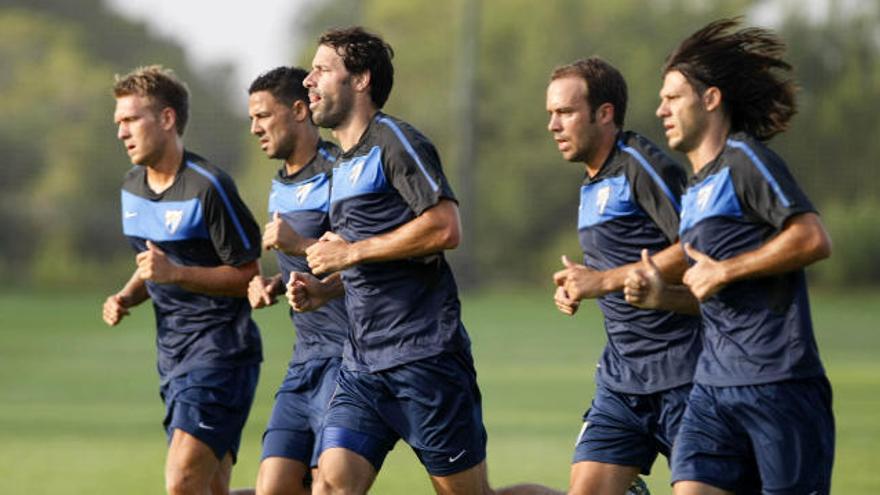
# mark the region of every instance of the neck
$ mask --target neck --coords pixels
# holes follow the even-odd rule
[[[339,125],[333,129],[333,134],[338,140],[343,151],[348,151],[358,143],[374,116],[379,110],[371,103],[358,103],[356,102],[347,118]]]
[[[725,121],[717,123],[710,122],[706,129],[698,146],[692,150],[686,153],[695,174],[716,158],[720,154],[724,147],[730,131],[730,123]]]
[[[175,136],[174,140],[166,146],[162,153],[154,163],[146,165],[147,181],[150,188],[155,192],[159,193],[171,186],[182,164],[183,154],[183,143],[179,136]]]
[[[613,129],[615,130],[605,133],[594,155],[586,160],[586,171],[589,177],[593,177],[598,174],[610,154],[616,143],[618,129]]]
[[[285,167],[287,175],[291,175],[296,173],[308,164],[316,154],[319,140],[319,135],[317,129],[310,128],[299,136],[292,152],[285,161]]]

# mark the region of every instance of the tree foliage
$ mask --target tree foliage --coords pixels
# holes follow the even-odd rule
[[[578,254],[575,230],[577,193],[584,169],[561,159],[546,129],[545,88],[553,67],[597,53],[615,64],[628,79],[630,99],[626,125],[663,144],[662,131],[655,114],[662,61],[680,39],[714,18],[746,14],[746,22],[754,25],[754,0],[620,0],[613,2],[558,0],[536,3],[523,0],[457,0],[450,2],[383,0],[330,0],[312,3],[307,15],[291,20],[291,27],[306,34],[297,62],[309,66],[317,34],[329,27],[359,23],[383,35],[395,49],[395,86],[385,111],[413,123],[436,143],[455,189],[467,179],[477,194],[461,206],[471,227],[461,249],[471,249],[480,280],[492,283],[547,283],[561,253]],[[7,0],[0,9],[0,102],[0,145],[6,162],[0,169],[0,256],[0,276],[74,282],[111,260],[124,260],[130,270],[131,257],[119,231],[118,185],[128,165],[111,121],[113,101],[109,93],[113,74],[151,62],[174,67],[193,92],[193,113],[186,144],[238,175],[243,196],[263,220],[269,179],[275,168],[258,150],[241,116],[245,99],[226,100],[232,78],[226,69],[193,71],[177,45],[153,37],[143,24],[127,21],[105,9],[100,0]],[[786,41],[800,88],[798,113],[790,131],[770,142],[786,159],[820,211],[827,206],[830,231],[844,232],[847,244],[877,238],[878,227],[864,219],[877,203],[874,163],[880,156],[880,122],[875,113],[880,106],[880,10],[876,6],[853,15],[833,15],[819,23],[785,11],[775,27]],[[457,163],[457,65],[463,6],[480,9],[476,116],[477,157],[470,163]],[[848,204],[859,209],[858,221],[846,226]],[[846,273],[875,273],[880,262],[867,260],[875,267]]]

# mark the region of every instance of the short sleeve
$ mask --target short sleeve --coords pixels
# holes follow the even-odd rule
[[[686,175],[684,171],[678,164],[664,156],[639,156],[631,166],[628,173],[632,186],[634,198],[641,208],[661,230],[670,243],[676,242],[678,236],[681,194],[686,184]]]
[[[457,200],[443,172],[438,153],[430,141],[414,129],[400,125],[386,117],[379,121],[390,129],[389,143],[383,147],[383,171],[393,186],[412,210],[417,215],[434,206],[442,199]]]
[[[210,188],[206,189],[204,198],[205,216],[211,240],[218,255],[224,264],[234,266],[239,266],[259,258],[261,250],[260,233],[259,227],[250,211],[241,199],[233,182],[226,174],[218,175]]]
[[[786,165],[780,157],[768,149],[751,145],[744,141],[729,141],[727,144],[743,154],[733,159],[730,167],[733,183],[745,213],[780,230],[789,218],[802,213],[815,212],[815,208],[800,188]]]

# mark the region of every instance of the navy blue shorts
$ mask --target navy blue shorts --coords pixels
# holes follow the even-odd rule
[[[235,462],[241,438],[241,433],[247,419],[254,397],[259,375],[259,364],[225,369],[198,369],[173,378],[161,387],[160,394],[165,404],[166,414],[163,422],[169,443],[175,429],[179,429],[195,437],[210,447],[221,461],[228,451]]]
[[[337,388],[326,417],[322,449],[342,447],[362,455],[379,471],[386,455],[400,438],[409,444],[429,473],[435,476],[448,476],[473,467],[485,459],[487,435],[482,420],[481,397],[476,380],[476,375],[469,352],[443,354],[374,373],[356,372],[341,368]]]
[[[690,384],[651,394],[627,394],[613,391],[599,384],[591,406],[583,416],[584,422],[575,447],[573,463],[591,461],[618,465],[639,467],[642,474],[648,475],[658,453],[669,457],[674,439],[685,410]]]
[[[831,405],[831,387],[825,376],[816,378],[749,386],[718,387],[695,385],[689,398],[689,403],[680,427],[673,454],[672,481],[698,481],[729,491],[771,494],[829,494],[835,442],[834,420]]]
[[[341,361],[340,357],[317,359],[291,365],[275,397],[275,403],[263,439],[262,459],[269,457],[281,457],[295,460],[311,467],[317,466],[323,420],[335,387]]]

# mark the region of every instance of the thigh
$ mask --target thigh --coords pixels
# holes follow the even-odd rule
[[[487,435],[482,420],[481,396],[476,381],[476,375],[471,363],[469,354],[449,353],[407,364],[381,374],[392,396],[392,400],[380,404],[380,413],[387,424],[399,434],[412,448],[431,476],[444,477],[471,469],[485,460]]]
[[[347,450],[367,460],[376,472],[380,470],[386,456],[400,436],[389,427],[379,413],[379,404],[391,400],[387,390],[375,374],[355,372],[341,368],[338,376],[336,388],[326,414],[321,434],[321,458],[326,450],[337,448]]]
[[[371,462],[359,454],[345,448],[334,447],[323,451],[319,459],[317,477],[312,487],[312,492],[317,495],[336,493],[365,494],[375,480],[377,473]]]
[[[619,393],[598,385],[590,408],[584,415],[584,422],[577,440],[573,460],[574,464],[589,462],[620,466],[634,467],[644,474],[649,474],[658,451],[653,434],[657,416],[651,397]]]
[[[696,482],[696,486],[704,484],[721,490],[751,493],[755,490],[756,475],[752,444],[746,431],[740,426],[723,394],[725,387],[713,387],[696,384],[691,391],[686,408],[679,427],[672,454],[672,481],[676,486],[680,482]]]
[[[309,468],[303,462],[281,457],[269,457],[261,461],[257,478],[256,489],[256,495],[307,495],[309,491],[305,484],[306,478]]]
[[[624,495],[629,487],[639,474],[640,468],[633,466],[627,466],[588,461],[574,463],[571,468],[569,495],[609,494],[616,495]]]
[[[240,444],[241,432],[247,419],[253,400],[258,378],[259,369],[257,365],[239,368],[195,370],[172,380],[163,391],[166,403],[166,415],[164,423],[170,442],[176,429],[187,433],[210,447],[218,460],[222,460],[230,452],[234,461]]]
[[[834,422],[832,410],[830,385],[825,377],[813,379],[790,381],[747,387],[746,394],[739,403],[740,414],[755,448],[755,458],[764,494],[829,493],[834,450]]]
[[[316,466],[320,447],[320,433],[323,426],[324,417],[335,387],[338,373],[339,358],[312,360],[291,365],[275,397],[275,403],[263,439],[263,459],[271,457],[281,457],[298,461],[308,466]]]
[[[215,480],[222,461],[216,457],[211,447],[183,430],[175,429],[172,434],[167,454],[165,470],[166,484],[170,493],[203,493],[214,489]]]
[[[486,462],[483,461],[472,467],[454,474],[443,476],[431,475],[431,481],[436,493],[442,495],[488,495],[492,493],[488,480]]]

